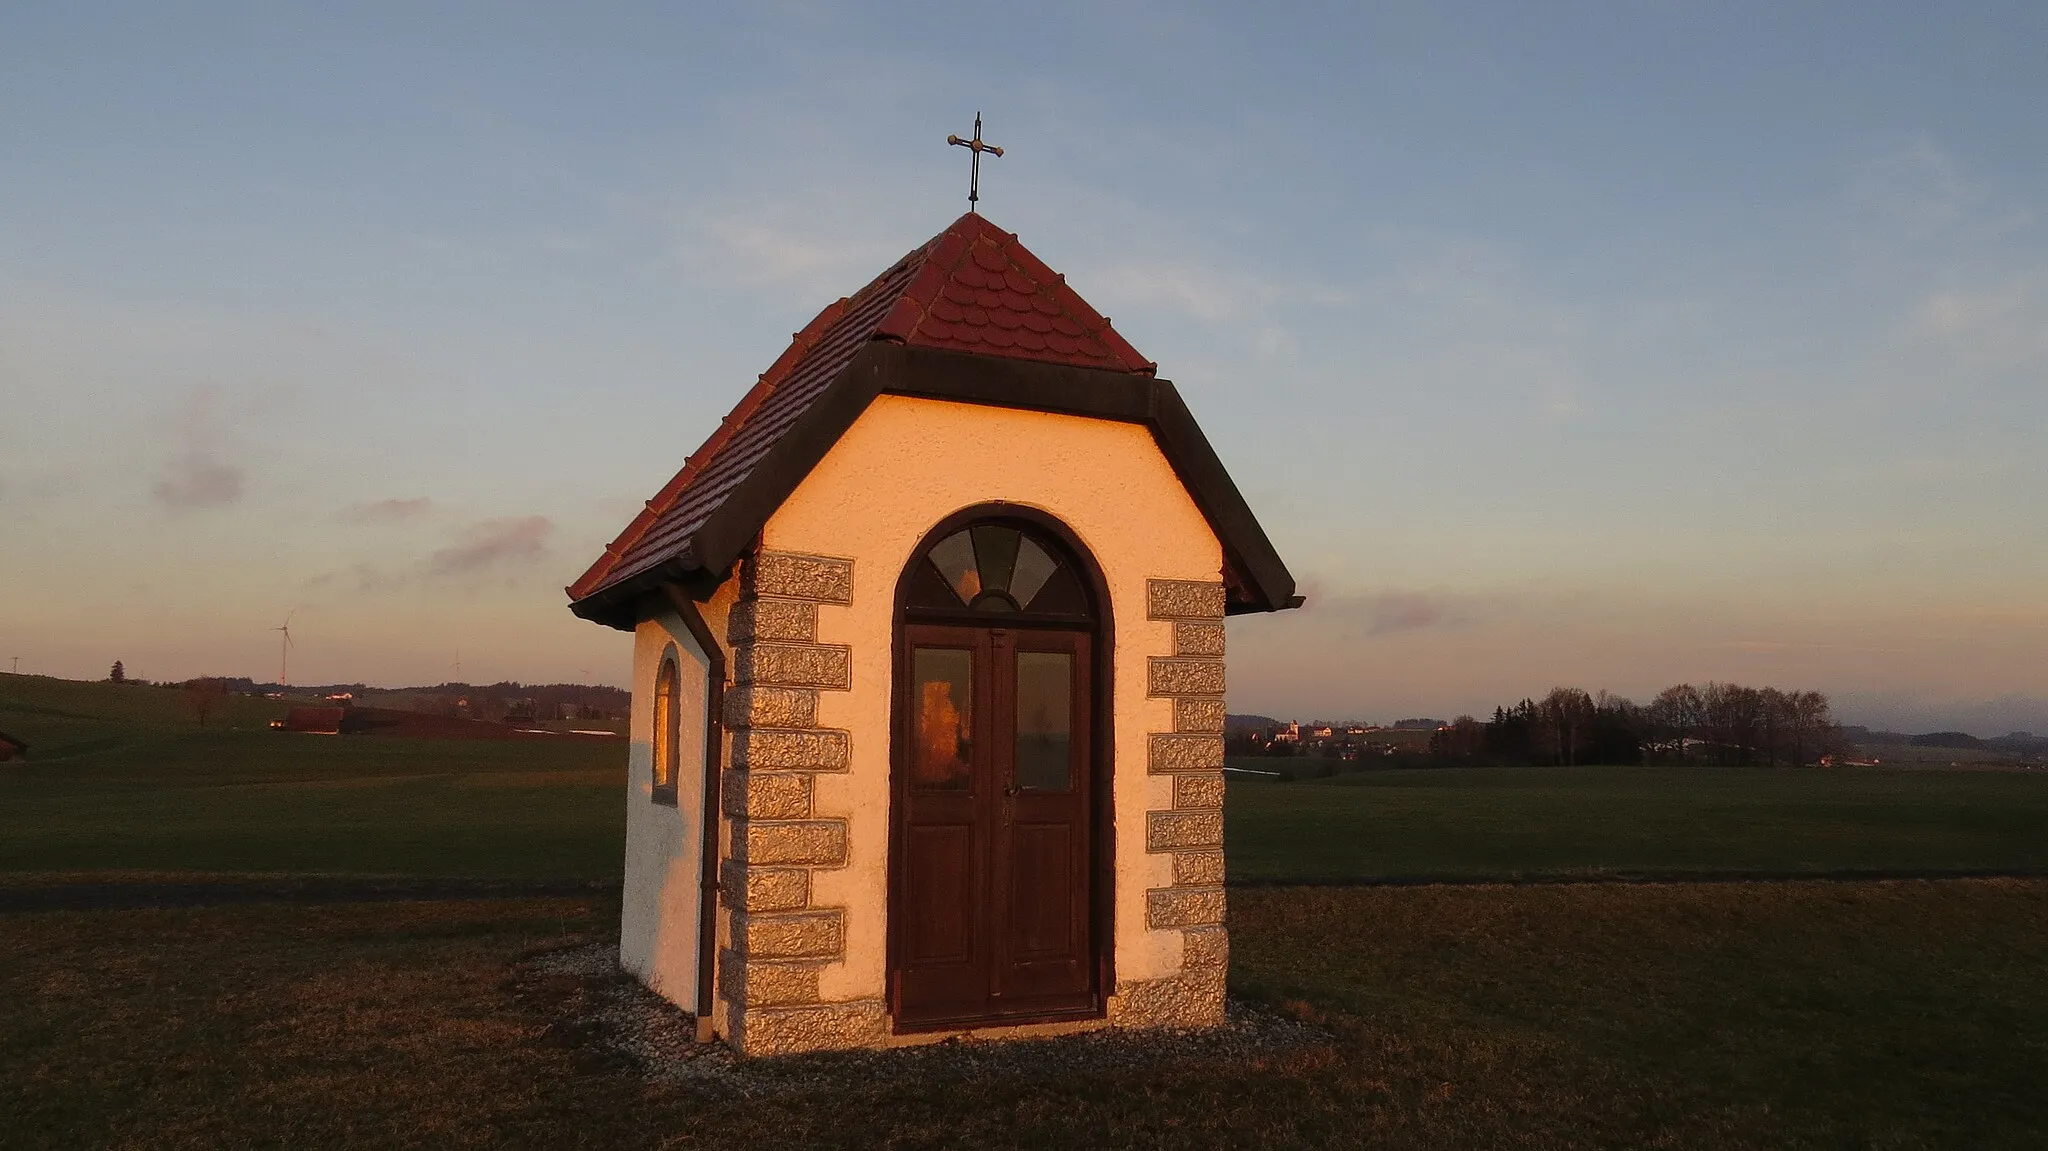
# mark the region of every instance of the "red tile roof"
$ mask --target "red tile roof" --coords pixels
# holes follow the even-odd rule
[[[879,341],[1152,376],[1157,368],[1111,328],[1111,324],[1011,235],[971,212],[907,255],[858,292],[827,307],[803,329],[714,432],[587,571],[565,590],[574,601],[671,560],[688,559],[689,541],[869,341]]]

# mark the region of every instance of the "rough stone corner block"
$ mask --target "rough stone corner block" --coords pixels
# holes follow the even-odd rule
[[[1225,666],[1222,660],[1155,657],[1148,659],[1148,696],[1206,695],[1221,696],[1225,691]]]
[[[733,643],[772,641],[806,643],[816,640],[817,605],[814,601],[789,599],[748,599],[736,603],[731,610],[728,623],[728,640]]]
[[[1152,889],[1147,892],[1147,926],[1152,929],[1170,929],[1222,924],[1225,916],[1225,893],[1222,887],[1200,888],[1176,888]]]
[[[787,597],[847,605],[852,599],[852,561],[848,559],[761,550],[742,566],[742,592],[755,596]]]
[[[810,896],[810,871],[800,867],[773,868],[769,867],[751,867],[733,860],[725,860],[721,866],[720,877],[721,895],[729,908],[751,912],[799,910],[808,906]]]
[[[1173,783],[1174,789],[1174,808],[1182,810],[1209,809],[1219,809],[1223,806],[1225,789],[1221,771],[1175,775]]]
[[[1179,733],[1200,733],[1221,735],[1226,729],[1226,706],[1222,699],[1190,697],[1174,699],[1174,730]]]
[[[846,770],[849,762],[849,741],[847,732],[836,730],[805,729],[801,730],[750,728],[733,732],[731,745],[733,766],[751,771],[777,771],[838,772]]]
[[[1181,619],[1220,620],[1225,616],[1225,589],[1221,581],[1206,581],[1159,579],[1147,579],[1147,617],[1156,620]]]
[[[736,654],[735,679],[742,687],[755,685],[840,690],[850,689],[850,648],[837,645],[758,643],[739,646]]]
[[[823,962],[810,960],[755,960],[726,951],[720,955],[720,992],[728,1000],[745,1004],[750,1007],[770,1007],[818,1003],[819,998],[819,974]]]
[[[1221,849],[1223,842],[1223,821],[1221,811],[1153,811],[1147,813],[1147,852]]]
[[[888,1027],[886,1008],[880,1001],[859,1001],[787,1007],[747,1008],[734,1013],[731,1044],[744,1055],[753,1056],[878,1047],[885,1045]]]
[[[1148,768],[1151,773],[1159,773],[1220,770],[1224,765],[1224,745],[1221,736],[1204,734],[1151,734],[1148,740]]]
[[[731,689],[724,695],[724,723],[730,728],[809,728],[816,724],[817,689],[799,688],[782,688],[751,685]]]
[[[846,860],[848,836],[846,821],[841,818],[785,821],[735,821],[733,828],[733,858],[755,865],[812,866],[842,866]]]
[[[809,773],[781,772],[756,773],[729,769],[721,775],[721,809],[728,816],[757,820],[803,820],[811,816],[813,797],[812,777]]]
[[[844,954],[844,909],[831,909],[780,913],[751,913],[734,915],[732,919],[732,950],[750,959],[832,959]]]
[[[1173,882],[1176,887],[1199,887],[1218,886],[1224,883],[1226,874],[1224,854],[1218,851],[1173,852]]]
[[[1219,622],[1195,621],[1175,621],[1174,626],[1175,655],[1189,657],[1222,657],[1225,653],[1226,638],[1224,625]]]
[[[1228,966],[1229,946],[1227,929],[1220,925],[1189,928],[1183,931],[1183,970],[1224,968]]]

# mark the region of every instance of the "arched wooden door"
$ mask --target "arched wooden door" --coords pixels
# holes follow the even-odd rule
[[[1106,783],[1107,679],[1099,576],[1070,534],[1050,519],[1015,511],[953,518],[931,534],[900,581],[895,669],[890,908],[891,1001],[897,1029],[907,1031],[1086,1016],[1101,1011],[1107,940]]]

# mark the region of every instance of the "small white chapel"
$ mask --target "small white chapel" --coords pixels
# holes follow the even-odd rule
[[[575,614],[635,636],[621,958],[630,973],[695,1017],[699,1039],[757,1055],[1120,1028],[1199,1027],[1222,1022],[1227,961],[1222,811],[1226,616],[1298,608],[1293,580],[1172,384],[1020,240],[971,210],[809,323],[568,593]]]

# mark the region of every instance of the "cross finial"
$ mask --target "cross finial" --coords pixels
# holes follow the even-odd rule
[[[984,150],[999,158],[1005,153],[1001,147],[986,143],[981,138],[982,122],[981,115],[977,110],[973,138],[963,139],[956,135],[949,135],[947,141],[949,145],[968,147],[973,154],[970,178],[970,213],[977,212],[979,163]]]

